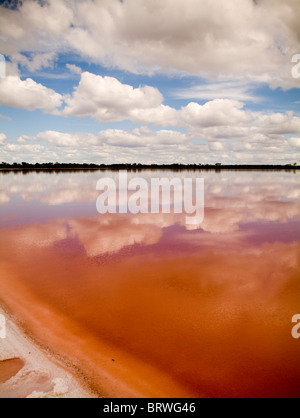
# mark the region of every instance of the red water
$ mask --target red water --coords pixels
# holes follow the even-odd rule
[[[274,188],[270,177],[263,183],[259,172],[250,183],[253,193],[235,191],[227,195],[233,177],[225,175],[226,187],[207,194],[205,221],[201,228],[190,232],[185,228],[184,217],[177,215],[64,215],[48,221],[3,224],[0,236],[0,284],[1,298],[13,312],[19,315],[36,338],[75,366],[94,390],[101,396],[126,397],[300,397],[300,341],[292,338],[292,317],[300,311],[300,243],[298,186],[288,176],[281,178],[281,196]],[[218,179],[211,175],[209,186],[216,186]],[[246,179],[241,175],[244,191]]]

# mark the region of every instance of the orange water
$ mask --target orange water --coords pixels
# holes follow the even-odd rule
[[[98,215],[95,210],[95,182],[102,173],[52,174],[10,175],[1,179],[2,202],[1,206],[0,263],[0,284],[1,300],[24,321],[25,326],[41,342],[74,366],[100,396],[125,397],[273,397],[300,397],[300,341],[292,338],[292,317],[300,312],[300,194],[298,174],[286,173],[229,173],[193,173],[188,176],[206,177],[205,219],[200,228],[189,230],[185,227],[185,217],[181,215]]]

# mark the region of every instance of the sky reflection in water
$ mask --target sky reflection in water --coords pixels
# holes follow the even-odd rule
[[[300,191],[299,174],[290,172],[231,172],[131,173],[129,177],[205,177],[205,220],[199,229],[186,229],[185,214],[99,215],[96,210],[96,184],[103,172],[51,174],[40,173],[0,175],[0,241],[1,299],[25,320],[30,330],[49,346],[75,360],[101,395],[120,396],[300,396],[300,342],[291,338],[291,317],[299,312],[300,288]],[[118,172],[104,174],[117,178]]]

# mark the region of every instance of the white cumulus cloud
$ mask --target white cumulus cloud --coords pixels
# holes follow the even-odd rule
[[[75,115],[81,117],[90,116],[101,122],[121,121],[128,119],[132,120],[132,114],[137,116],[143,111],[159,107],[164,99],[158,89],[148,86],[133,88],[132,86],[123,84],[115,78],[111,77],[104,77],[87,72],[81,74],[81,79],[72,96],[65,98],[66,107],[63,112],[66,115]]]
[[[1,6],[0,21],[0,48],[4,54],[9,55],[24,51],[49,52],[62,52],[68,49],[79,54],[86,59],[133,72],[177,71],[197,75],[212,80],[217,78],[238,79],[246,79],[286,88],[300,84],[291,75],[291,56],[299,52],[300,33],[299,28],[300,7],[298,0],[209,0],[124,0],[49,0],[43,3],[32,0],[22,1],[17,10],[8,10]]]
[[[0,104],[28,110],[32,110],[41,109],[47,112],[53,112],[62,105],[62,96],[54,91],[40,84],[29,78],[25,80],[21,80],[19,76],[15,75],[10,75],[5,78],[0,80]]]
[[[6,144],[5,143],[7,139],[6,135],[5,134],[0,132],[0,145]]]
[[[66,64],[66,68],[72,73],[80,75],[82,73],[82,69],[79,67],[73,64]]]

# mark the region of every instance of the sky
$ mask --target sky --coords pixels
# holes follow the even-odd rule
[[[0,0],[0,95],[0,162],[60,162],[109,164],[113,163],[254,164],[300,164],[300,0],[19,0]]]

